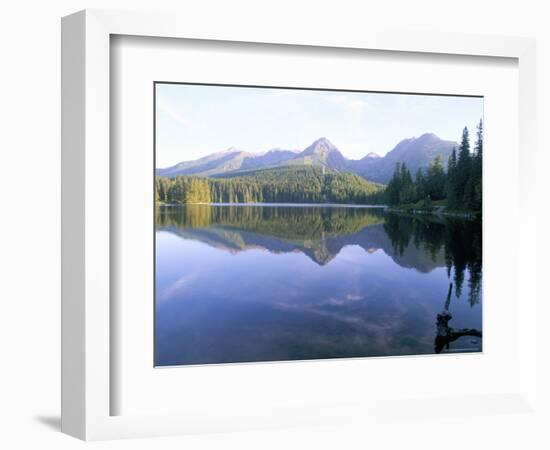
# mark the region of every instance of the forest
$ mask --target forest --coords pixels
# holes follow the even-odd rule
[[[460,211],[481,212],[482,206],[482,164],[483,142],[483,125],[481,120],[477,128],[477,138],[472,152],[470,148],[468,128],[464,128],[459,148],[453,150],[448,160],[446,169],[440,156],[436,157],[426,170],[419,169],[415,175],[414,179],[404,163],[397,163],[393,176],[385,189],[385,198],[388,205],[393,206],[416,204],[420,207],[428,207],[435,201],[442,201],[448,211]]]
[[[172,178],[156,177],[156,195],[158,204],[199,203],[259,203],[263,202],[282,203],[310,203],[379,204],[383,202],[383,186],[366,180],[354,174],[348,173],[339,173],[312,166],[304,166],[252,171],[234,177],[216,178],[209,178],[189,176],[180,176]]]
[[[293,166],[254,170],[233,175],[210,178],[185,175],[172,178],[156,176],[156,200],[158,204],[240,203],[330,203],[374,205],[385,204],[394,207],[412,206],[419,209],[428,209],[435,205],[444,206],[447,211],[464,211],[477,214],[481,212],[482,204],[483,124],[480,120],[477,129],[477,139],[471,152],[468,127],[464,127],[459,147],[453,149],[447,162],[438,154],[425,170],[420,167],[413,178],[405,163],[398,162],[392,177],[387,186],[368,181],[354,174],[315,166]]]

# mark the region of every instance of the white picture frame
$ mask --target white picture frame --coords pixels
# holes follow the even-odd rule
[[[477,413],[493,414],[507,408],[519,413],[536,411],[536,321],[537,299],[535,273],[536,250],[534,192],[531,180],[536,168],[535,111],[535,44],[533,39],[445,34],[414,34],[391,32],[350,32],[333,36],[310,30],[306,33],[289,30],[281,32],[277,27],[257,23],[236,29],[229,24],[218,23],[211,28],[193,21],[192,17],[176,17],[169,15],[87,10],[63,18],[62,25],[62,376],[62,430],[66,433],[87,440],[155,436],[200,432],[241,430],[338,422],[375,420],[377,416],[393,417],[395,401],[336,405],[327,412],[312,404],[297,408],[274,408],[270,414],[233,414],[228,405],[215,414],[169,414],[111,415],[111,343],[112,323],[110,319],[111,273],[111,235],[110,186],[115,175],[110,169],[110,36],[115,35],[193,39],[263,44],[280,44],[337,49],[362,49],[423,54],[441,54],[511,58],[517,60],[519,77],[518,119],[519,141],[519,181],[516,194],[523,200],[518,206],[521,217],[521,243],[516,250],[519,260],[531,263],[518,265],[518,283],[525,287],[518,312],[518,347],[521,368],[516,391],[487,396],[480,395],[451,399],[426,398],[413,400],[402,398],[400,414],[438,407],[443,400],[450,403],[453,414],[470,415],[472,401],[478,405]]]

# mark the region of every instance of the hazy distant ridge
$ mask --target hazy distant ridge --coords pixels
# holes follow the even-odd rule
[[[158,176],[174,177],[181,175],[191,175],[207,177],[213,177],[250,170],[268,168],[290,166],[314,166],[323,167],[338,172],[351,172],[357,174],[366,179],[382,183],[387,183],[391,177],[397,162],[404,162],[413,174],[420,168],[426,168],[433,159],[440,154],[445,163],[454,147],[459,145],[455,142],[442,140],[433,133],[426,133],[417,138],[402,139],[392,150],[382,157],[372,152],[359,160],[346,159],[341,151],[329,140],[323,137],[317,140],[300,152],[294,150],[276,149],[260,154],[244,152],[231,147],[225,151],[212,154],[196,160],[181,162],[171,167],[155,170]]]

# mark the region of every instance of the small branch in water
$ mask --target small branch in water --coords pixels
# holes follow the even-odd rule
[[[464,336],[471,336],[481,338],[483,333],[480,330],[467,328],[459,329],[455,329],[449,326],[449,322],[453,316],[446,310],[437,315],[437,335],[435,341],[435,353],[438,354],[445,348],[449,349],[449,344]]]

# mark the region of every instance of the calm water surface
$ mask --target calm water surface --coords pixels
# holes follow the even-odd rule
[[[338,206],[228,205],[159,206],[156,215],[156,273],[155,362],[156,366],[352,357],[425,354],[445,352],[476,352],[482,350],[481,224],[469,221],[428,217],[413,218],[386,212],[379,208],[353,208]],[[447,296],[451,282],[453,291]]]

